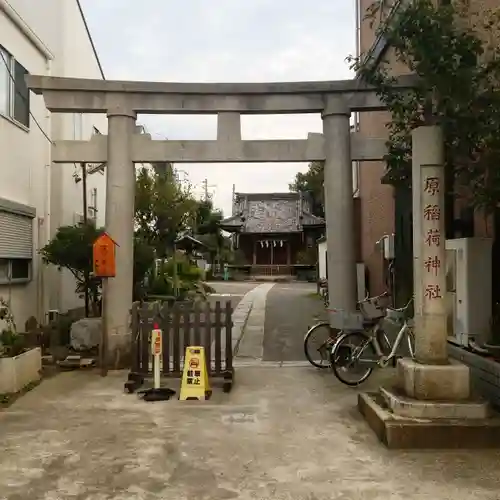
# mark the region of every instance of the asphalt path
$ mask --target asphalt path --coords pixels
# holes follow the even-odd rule
[[[320,319],[324,319],[326,316],[322,300],[315,295],[316,285],[307,283],[288,283],[284,284],[276,284],[270,291],[267,296],[264,340],[263,344],[264,350],[263,361],[304,361],[303,341],[304,336],[310,326]]]

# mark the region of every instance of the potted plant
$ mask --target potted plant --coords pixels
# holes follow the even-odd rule
[[[0,331],[0,394],[19,392],[24,387],[33,382],[39,380],[42,366],[41,359],[41,349],[38,347],[31,349],[26,347],[24,336],[17,332],[15,321],[9,303],[0,296],[0,319],[4,324]]]

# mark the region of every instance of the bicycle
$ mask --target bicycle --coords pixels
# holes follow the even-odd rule
[[[342,330],[331,328],[329,321],[321,321],[310,327],[304,338],[304,351],[306,359],[315,367],[323,369],[331,367],[331,351]],[[382,294],[375,297],[366,297],[365,300],[358,302],[357,306],[362,312],[364,318],[363,327],[368,328],[372,327],[384,317],[385,313],[385,307],[381,305],[381,300],[389,295],[386,291]],[[319,332],[325,332],[318,344],[317,348],[313,347],[314,337]],[[328,292],[325,290],[325,307],[328,308]]]
[[[390,321],[401,326],[393,344],[389,340],[380,322],[374,325],[368,334],[364,331],[352,331],[344,333],[338,337],[331,351],[331,365],[334,373],[339,381],[349,386],[357,386],[366,381],[376,367],[386,368],[392,360],[394,364],[398,357],[398,350],[404,338],[406,339],[410,356],[415,357],[413,326],[408,316],[412,298],[405,306],[401,308],[387,308],[384,320]],[[345,375],[353,368],[357,368],[358,366],[365,367],[365,371],[354,380],[348,380]],[[368,358],[362,358],[361,356],[369,351]],[[359,341],[359,345],[353,344],[355,341]],[[386,344],[385,349],[381,344]]]

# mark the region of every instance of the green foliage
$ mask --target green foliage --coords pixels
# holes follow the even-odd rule
[[[297,253],[297,262],[298,264],[309,265],[315,265],[318,259],[317,251],[316,247],[310,247]]]
[[[26,347],[24,336],[9,329],[1,330],[0,336],[1,354],[6,357],[13,357],[18,355],[25,351]]]
[[[98,229],[91,224],[76,224],[78,225],[60,227],[52,240],[40,250],[44,262],[70,271],[76,279],[76,293],[83,294],[85,287],[85,274],[93,271],[92,250],[93,244],[99,235],[103,233],[104,229]],[[140,283],[144,278],[147,272],[152,266],[154,258],[154,252],[152,248],[138,238],[134,239],[134,283]],[[88,286],[91,298],[94,303],[98,301],[100,293],[101,283],[100,278],[90,277]]]
[[[150,285],[149,293],[153,295],[176,296],[181,299],[186,298],[188,292],[197,291],[202,278],[203,272],[196,265],[192,264],[184,253],[176,252],[174,260],[173,256],[161,265],[156,276]],[[175,289],[177,283],[177,290]]]
[[[206,245],[210,253],[212,263],[217,259],[227,261],[231,259],[231,242],[229,238],[225,237],[220,227],[223,216],[222,211],[214,209],[213,204],[211,200],[199,201],[196,213],[196,238]]]
[[[173,252],[174,243],[180,233],[191,227],[198,204],[191,194],[190,188],[178,180],[171,164],[165,163],[161,164],[154,164],[152,170],[145,167],[138,170],[136,181],[135,210],[135,220],[138,238],[145,242],[155,249],[158,258],[165,257]]]
[[[364,63],[363,57],[354,60],[353,66],[364,80],[374,85],[379,95],[392,114],[392,120],[387,124],[389,133],[386,182],[411,186],[411,129],[426,124],[438,123],[442,127],[445,141],[445,159],[447,169],[455,174],[455,194],[467,199],[472,206],[490,212],[498,205],[500,198],[500,110],[500,9],[473,11],[467,0],[455,0],[449,5],[436,6],[432,0],[415,0],[378,29],[390,43],[396,58],[421,78],[415,88],[406,92],[399,92],[391,87],[394,80],[388,63],[382,62],[375,69]],[[375,22],[389,2],[375,2],[369,12],[368,17]]]
[[[93,224],[79,224],[72,226],[61,226],[52,240],[40,250],[44,262],[56,265],[59,269],[64,268],[69,270],[74,276],[78,283],[83,283],[84,277],[84,273],[92,271],[92,245],[102,231],[97,229]]]
[[[142,298],[145,292],[143,285],[146,277],[152,269],[155,258],[164,258],[172,255],[175,242],[179,235],[198,226],[214,255],[218,255],[228,244],[220,229],[221,212],[214,209],[211,201],[205,202],[198,201],[193,197],[189,187],[179,182],[171,163],[153,164],[153,169],[143,168],[139,169],[136,177],[134,259],[134,300]],[[92,244],[104,230],[91,224],[60,227],[55,236],[40,252],[45,263],[70,270],[77,282],[76,292],[82,295],[85,289],[85,275],[92,272]],[[180,282],[187,289],[192,288],[191,283],[200,280],[200,271],[181,259]],[[168,267],[163,274],[164,278],[152,280],[150,291],[159,290],[173,292],[172,275]],[[101,280],[92,276],[88,281],[91,298],[95,305],[100,297]]]
[[[174,277],[175,267],[177,268],[177,275],[179,279],[192,282],[199,281],[202,276],[202,271],[196,265],[192,264],[184,253],[176,252],[175,259],[171,258],[162,266],[161,273]]]
[[[26,346],[25,340],[23,335],[17,333],[15,321],[9,303],[2,297],[0,297],[0,318],[5,324],[5,328],[0,331],[0,356],[9,357],[13,357],[19,355],[25,350]]]
[[[309,193],[312,199],[312,214],[324,218],[324,189],[323,185],[324,181],[324,162],[318,161],[314,161],[309,164],[308,170],[304,173],[297,173],[294,181],[289,186],[290,191]]]
[[[220,223],[223,218],[222,212],[219,210],[215,210],[213,206],[213,202],[210,200],[203,200],[198,202],[195,215],[196,217],[196,233],[201,234],[216,234],[220,233]]]

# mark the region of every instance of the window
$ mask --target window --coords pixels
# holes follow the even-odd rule
[[[0,113],[6,115],[10,114],[10,105],[9,107],[10,99],[10,83],[11,81],[8,69],[10,64],[10,57],[0,46]]]
[[[31,266],[33,250],[33,216],[26,214],[16,213],[5,210],[0,206],[0,284],[19,283],[24,283],[31,280]],[[6,204],[7,200],[0,199],[1,202]],[[17,208],[18,212],[22,211],[20,207],[12,207]]]
[[[0,259],[0,285],[12,283],[12,284],[28,282],[31,278],[31,259]]]
[[[27,259],[10,259],[11,276],[12,280],[26,280],[30,279],[30,273],[31,261]]]
[[[27,70],[4,49],[0,46],[0,113],[13,119],[23,125],[29,128],[30,112],[30,94],[24,78],[28,74]]]

